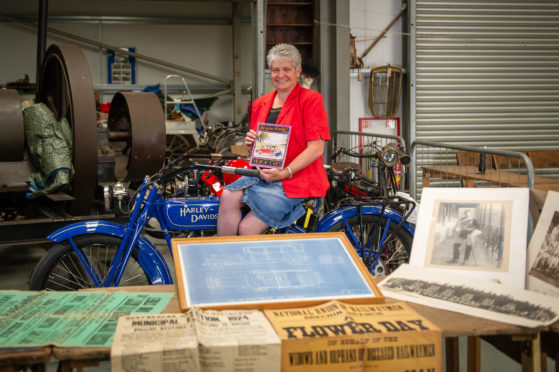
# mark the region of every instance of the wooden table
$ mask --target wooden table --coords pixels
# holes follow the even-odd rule
[[[546,356],[542,355],[541,348],[540,333],[549,329],[546,328],[537,329],[522,327],[467,315],[413,303],[408,304],[421,315],[428,319],[441,329],[446,348],[446,372],[460,372],[458,338],[465,335],[468,339],[467,371],[472,372],[481,370],[481,342],[482,338],[493,344],[494,340],[503,340],[511,346],[511,350],[499,349],[522,364],[522,369],[526,371],[543,371],[542,364],[545,364]],[[521,344],[528,345],[528,349],[520,348],[516,350],[515,346]],[[519,355],[511,355],[518,351]],[[527,351],[529,354],[521,355]]]
[[[423,175],[422,182],[424,188],[430,186],[430,178],[459,180],[462,187],[475,187],[481,181],[504,187],[528,187],[528,175],[516,173],[515,172],[499,170],[487,170],[482,175],[475,166],[460,166],[442,165],[440,166],[422,166]],[[534,189],[545,191],[553,190],[554,191],[559,191],[559,180],[551,178],[539,176],[534,176]]]
[[[46,366],[51,356],[51,347],[45,346],[47,347],[23,348],[0,348],[0,370],[7,372],[25,370],[29,368],[35,371],[46,371]]]
[[[559,322],[550,327],[549,331],[542,333],[542,348],[546,351],[549,356],[555,360],[556,365],[555,372],[559,371]]]
[[[532,329],[484,319],[422,305],[409,303],[415,310],[440,328],[446,344],[446,372],[459,371],[458,336],[468,336],[468,371],[480,371],[481,351],[481,336],[494,336],[498,338],[506,336],[529,343],[533,357],[529,362],[523,364],[523,369],[536,372],[542,370],[540,332],[549,329]],[[53,347],[53,357],[60,360],[61,372],[69,371],[73,368],[80,368],[97,365],[102,360],[110,360],[110,348],[81,348]],[[171,292],[175,293],[163,313],[179,313],[180,309],[175,285],[165,285],[163,286],[148,286],[111,288],[107,290],[120,290],[144,292]],[[387,302],[394,302],[395,300],[387,298]],[[559,330],[559,326],[553,329]]]

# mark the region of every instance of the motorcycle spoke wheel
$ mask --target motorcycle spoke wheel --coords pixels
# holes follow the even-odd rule
[[[65,243],[53,246],[36,266],[31,278],[30,290],[38,290],[70,291],[97,287],[92,277],[76,253],[69,244]],[[119,246],[121,239],[114,237],[92,235],[75,238],[75,243],[82,255],[86,257],[91,269],[102,284],[107,277],[112,260]],[[135,249],[128,261],[119,285],[124,286],[149,285],[150,281],[137,260],[137,249]]]
[[[363,223],[361,224],[358,216],[347,219],[348,224],[351,229],[351,234],[348,230],[343,220],[339,222],[327,231],[344,231],[367,267],[373,276],[381,276],[388,275],[404,263],[408,263],[411,251],[412,241],[412,236],[403,228],[398,228],[397,223],[393,222],[390,224],[386,238],[379,251],[380,241],[384,228],[388,222],[387,218],[374,215],[362,215]],[[377,254],[379,257],[376,261]],[[361,248],[362,244],[365,248]]]

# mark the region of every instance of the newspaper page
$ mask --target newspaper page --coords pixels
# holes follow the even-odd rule
[[[4,291],[0,294],[0,347],[27,347],[52,345],[74,347],[110,347],[119,316],[126,314],[159,313],[166,307],[173,294],[169,293],[89,292],[52,292]]]
[[[540,327],[549,325],[559,320],[559,298],[544,295],[536,292],[525,290],[491,281],[446,273],[442,276],[438,270],[403,264],[378,285],[386,297],[412,302],[478,317],[525,327]]]
[[[186,313],[143,316],[129,316],[120,318],[111,352],[111,367],[114,372],[158,371],[247,372],[280,372],[281,341],[262,312],[255,310],[227,310],[221,311],[193,308]]]
[[[332,301],[315,307],[265,310],[265,313],[282,340],[282,371],[336,371],[347,370],[370,371],[442,371],[442,335],[440,329],[428,320],[422,317],[404,302],[398,302],[386,304],[347,304],[337,301]]]
[[[175,313],[177,314],[161,314],[126,316],[119,318],[111,351],[111,372],[140,372],[187,371],[196,372],[200,371],[198,352],[198,343],[191,314]]]
[[[280,372],[281,341],[263,313],[257,310],[225,310],[221,311],[211,310],[204,311],[193,307],[192,312],[200,345],[200,364],[203,372],[258,372],[262,371],[273,372]]]

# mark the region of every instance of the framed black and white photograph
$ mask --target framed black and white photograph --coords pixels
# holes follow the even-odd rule
[[[525,188],[424,188],[418,213],[418,220],[410,258],[410,264],[448,271],[454,271],[479,278],[491,279],[521,288],[525,286],[525,271],[527,240],[529,189]]]
[[[335,299],[350,303],[366,303],[383,302],[384,298],[378,289],[372,277],[343,232],[319,233],[191,238],[172,239],[173,256],[176,272],[178,294],[181,310],[185,311],[192,307],[219,309],[260,309],[315,305]]]
[[[440,265],[461,267],[480,268],[487,270],[508,271],[508,259],[510,252],[510,234],[512,201],[474,201],[436,200],[434,206],[435,218],[432,222],[432,227],[430,231],[428,245],[433,248],[427,251],[426,266],[433,266]]]
[[[529,250],[527,282],[527,288],[532,290],[559,297],[559,192],[549,191],[529,245]]]

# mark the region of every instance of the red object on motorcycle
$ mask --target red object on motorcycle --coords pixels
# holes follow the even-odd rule
[[[209,170],[202,175],[202,180],[209,185],[210,189],[218,196],[221,196],[223,189],[222,185],[219,179]]]
[[[232,160],[228,161],[226,165],[229,166],[239,168],[250,168],[250,164],[246,161],[242,159],[234,159],[236,160]],[[241,177],[243,177],[241,175],[229,174],[223,174],[223,178],[226,185],[230,184],[235,181]]]
[[[344,190],[349,193],[355,196],[360,197],[366,197],[367,195],[367,193],[355,187],[349,185],[344,187]]]
[[[402,167],[401,162],[399,162],[395,165],[394,170],[395,180],[398,186],[400,186],[401,182],[402,173],[401,168]]]

